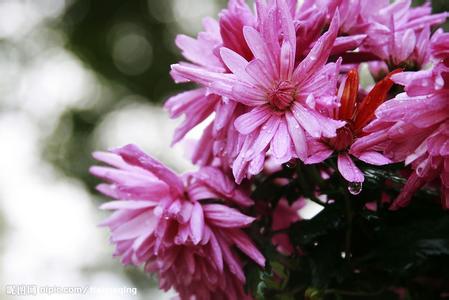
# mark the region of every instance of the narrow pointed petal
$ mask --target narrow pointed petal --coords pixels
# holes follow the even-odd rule
[[[257,84],[260,87],[264,89],[262,90],[269,90],[272,85],[273,85],[274,79],[272,75],[266,68],[264,64],[261,60],[257,59],[255,59],[248,64],[246,68],[246,71]]]
[[[157,202],[147,201],[132,201],[129,200],[125,201],[113,201],[105,203],[100,206],[100,209],[109,210],[116,210],[120,209],[131,210],[142,209],[146,208],[155,207],[157,204]]]
[[[278,159],[284,158],[284,156],[286,156],[289,151],[291,146],[290,141],[291,141],[287,128],[286,120],[284,118],[280,123],[276,133],[272,141],[271,148],[275,157]]]
[[[284,80],[289,80],[292,76],[294,70],[295,58],[295,54],[293,51],[291,44],[288,42],[284,42],[282,45],[280,59],[280,78]]]
[[[208,223],[215,226],[225,228],[239,228],[244,227],[252,223],[255,219],[252,217],[247,216],[241,213],[237,210],[220,204],[207,204],[203,205],[204,213]]]
[[[190,229],[192,236],[192,241],[195,245],[199,243],[203,237],[205,224],[204,220],[204,216],[203,209],[200,203],[196,202],[193,207],[190,223]]]
[[[294,81],[300,84],[307,80],[308,78],[307,74],[312,74],[316,73],[318,69],[322,67],[327,61],[338,33],[340,20],[338,12],[337,12],[332,21],[329,29],[315,44],[309,53],[303,61],[299,64],[295,70],[293,75]]]
[[[112,237],[114,241],[118,241],[132,239],[142,234],[153,231],[157,223],[157,218],[153,215],[152,211],[147,211],[127,222],[123,224],[114,230]]]
[[[362,172],[360,170],[355,164],[347,153],[341,153],[338,157],[338,169],[341,174],[347,181],[352,182],[364,182],[364,176]]]
[[[154,159],[150,157],[140,150],[137,146],[131,144],[122,148],[116,149],[114,152],[122,156],[123,159],[132,165],[139,166],[149,171],[165,182],[167,182],[172,190],[179,194],[182,194],[184,190],[183,184],[179,177],[172,171],[159,162]]]
[[[338,119],[348,121],[352,120],[354,113],[357,98],[358,94],[359,84],[359,78],[358,73],[356,69],[352,69],[348,74],[346,80],[342,96],[341,97],[341,106],[339,110]]]
[[[304,130],[303,129],[298,123],[291,113],[287,111],[286,116],[286,118],[288,127],[288,131],[294,145],[295,151],[299,159],[303,161],[307,158],[308,148],[307,142]]]
[[[356,132],[361,130],[366,124],[374,118],[374,114],[377,108],[385,101],[389,91],[394,83],[391,79],[391,76],[397,73],[403,71],[399,69],[392,72],[385,77],[382,81],[378,82],[375,86],[363,100],[359,106],[358,113],[354,122],[354,129]]]
[[[247,113],[242,115],[235,120],[234,125],[237,130],[242,134],[249,134],[261,125],[265,123],[271,116],[271,109],[267,106],[259,106]]]
[[[253,243],[246,234],[239,230],[234,230],[230,232],[230,234],[231,238],[239,249],[249,257],[255,261],[259,266],[264,267],[265,265],[265,258],[259,251]]]
[[[272,115],[270,119],[260,128],[260,131],[258,136],[254,143],[250,148],[247,154],[247,161],[255,157],[261,153],[268,146],[276,132],[278,128],[280,121],[280,117]]]
[[[248,75],[245,69],[248,65],[248,61],[244,58],[235,52],[229,49],[225,48],[221,48],[220,51],[221,57],[226,65],[232,73],[236,75],[238,79],[245,81],[249,83],[255,83],[253,79]]]
[[[266,94],[260,89],[252,85],[246,83],[240,82],[236,82],[232,88],[232,97],[234,100],[247,106],[256,106],[263,105],[267,103]]]
[[[214,262],[217,267],[218,271],[222,272],[224,267],[223,261],[223,257],[221,248],[219,244],[215,235],[216,234],[210,233],[210,243],[212,251],[212,258]],[[210,229],[208,227],[206,230],[210,231]]]
[[[261,60],[266,67],[267,65],[267,71],[271,73],[269,74],[274,77],[277,74],[276,69],[276,65],[273,57],[267,45],[258,31],[252,27],[246,26],[244,29],[244,35],[249,47],[256,58]]]
[[[368,151],[357,154],[350,153],[359,159],[369,164],[381,166],[382,165],[391,164],[393,161],[386,157],[380,153],[373,151]]]
[[[291,49],[291,53],[296,53],[296,31],[290,10],[290,8],[285,0],[275,0],[277,1],[277,5],[279,8],[280,13],[281,25],[283,32],[284,36],[284,40],[289,43],[292,48]]]

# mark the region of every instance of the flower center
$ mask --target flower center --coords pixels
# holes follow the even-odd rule
[[[296,89],[290,82],[286,81],[281,81],[268,93],[267,97],[269,102],[274,109],[278,111],[285,111],[295,100],[296,93]]]

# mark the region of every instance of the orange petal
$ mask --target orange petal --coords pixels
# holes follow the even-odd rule
[[[358,73],[356,69],[352,69],[348,73],[344,88],[343,93],[341,97],[341,106],[339,112],[338,119],[347,121],[351,121],[353,117],[358,93],[359,83],[359,77]]]
[[[385,101],[389,91],[394,84],[390,77],[395,74],[404,71],[401,69],[396,69],[388,74],[385,78],[377,83],[369,93],[362,101],[360,105],[358,106],[358,110],[354,125],[355,132],[358,132],[374,118],[374,114],[377,108]]]

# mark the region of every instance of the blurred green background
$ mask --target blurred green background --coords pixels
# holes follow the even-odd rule
[[[20,283],[113,286],[122,285],[139,287],[139,299],[152,299],[169,296],[154,291],[155,283],[141,272],[129,267],[123,269],[117,259],[111,259],[112,247],[108,245],[106,230],[94,227],[106,215],[95,209],[102,200],[93,190],[98,181],[88,174],[88,167],[94,163],[90,152],[133,142],[139,144],[148,152],[180,171],[191,168],[180,147],[170,150],[170,139],[177,122],[172,122],[161,108],[163,101],[188,85],[175,85],[169,77],[169,65],[180,60],[179,52],[174,45],[174,38],[179,32],[194,36],[201,28],[201,19],[206,16],[215,16],[227,3],[223,0],[0,0],[0,7],[0,134],[0,254],[0,279],[3,284]],[[449,11],[449,0],[434,1],[434,11]],[[64,295],[57,299],[78,299],[77,296]],[[113,297],[107,296],[103,299],[128,299],[122,296]],[[90,299],[102,299],[98,294]]]

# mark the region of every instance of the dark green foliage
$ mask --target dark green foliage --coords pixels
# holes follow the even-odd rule
[[[299,181],[307,181],[308,190],[298,191],[296,195],[311,196],[310,187],[317,187],[315,192],[327,194],[333,200],[322,204],[325,208],[312,219],[299,221],[289,228],[288,233],[297,251],[292,257],[284,257],[273,251],[264,252],[269,259],[268,267],[263,271],[250,266],[248,285],[259,299],[400,299],[397,292],[401,291],[409,299],[429,300],[436,299],[444,299],[445,293],[449,293],[449,214],[442,210],[438,202],[438,196],[431,191],[423,190],[413,201],[411,205],[398,211],[389,210],[389,202],[380,203],[381,191],[396,197],[404,179],[397,174],[398,166],[394,165],[387,169],[368,169],[365,165],[365,174],[368,179],[361,193],[355,197],[347,191],[347,183],[336,173],[328,179],[315,182],[316,178],[309,175],[316,173],[311,166],[298,165],[293,173],[287,168],[261,182],[260,189],[274,192],[278,197],[289,195],[292,185],[297,186]],[[275,184],[272,179],[277,177],[294,178],[290,181],[295,183],[281,187]],[[365,207],[367,203],[377,201],[379,209],[371,211]],[[273,195],[267,194],[270,201],[277,201]],[[257,188],[254,195],[265,194]],[[327,164],[334,165],[332,158]]]

